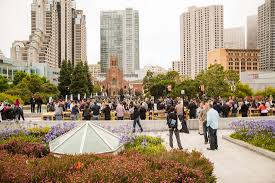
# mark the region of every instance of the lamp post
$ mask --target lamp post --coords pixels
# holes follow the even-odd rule
[[[184,113],[184,102],[185,90],[181,90],[182,99],[183,107],[183,115]]]

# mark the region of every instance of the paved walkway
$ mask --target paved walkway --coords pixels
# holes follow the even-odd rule
[[[213,162],[215,167],[214,172],[218,179],[218,183],[275,183],[275,161],[272,160],[253,152],[229,142],[222,139],[222,135],[226,135],[230,134],[230,131],[218,131],[218,137],[219,151],[209,151],[205,149],[210,145],[206,145],[202,142],[204,142],[203,136],[198,135],[198,131],[191,131],[190,134],[185,134],[181,133],[180,138],[181,136],[182,146],[190,151],[193,150],[197,150],[203,153],[206,158]],[[169,150],[169,139],[168,132],[153,132],[151,133],[147,133],[153,136],[160,136],[165,139],[165,143]],[[178,146],[174,137],[174,147]]]

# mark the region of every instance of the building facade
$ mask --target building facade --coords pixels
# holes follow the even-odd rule
[[[232,28],[224,29],[224,48],[229,49],[245,49],[245,29],[242,27],[235,27],[237,28]]]
[[[100,73],[101,71],[100,67],[100,63],[96,64],[89,64],[88,67],[89,65],[89,70],[91,74],[92,79],[93,81],[97,81]]]
[[[242,72],[240,75],[240,81],[245,84],[247,84],[252,88],[254,92],[257,92],[259,90],[263,90],[268,87],[275,87],[275,72],[269,71],[270,72],[256,71],[248,71],[246,72]]]
[[[257,15],[251,15],[253,16],[249,16],[247,17],[246,34],[246,49],[256,49],[257,47]]]
[[[51,67],[59,67],[64,59],[70,61],[75,65],[80,59],[85,62],[87,61],[86,50],[86,34],[85,17],[82,11],[75,10],[75,5],[73,0],[33,0],[31,11],[31,34],[28,40],[24,41],[14,41],[14,42],[11,48],[11,58],[14,60],[26,61],[29,65],[33,63],[47,63]]]
[[[23,71],[29,74],[35,74],[48,79],[52,84],[57,85],[58,85],[58,81],[60,69],[58,68],[48,67],[50,66],[46,63],[33,63],[32,65],[28,65],[28,63],[24,61],[14,60],[7,58],[2,55],[0,55],[0,75],[4,76],[6,78],[11,82],[14,80],[14,77],[17,72],[22,71]]]
[[[275,71],[275,1],[273,0],[265,0],[265,3],[259,7],[258,8],[258,12],[257,41],[257,46],[261,51],[261,58],[260,69],[264,71]]]
[[[123,71],[124,75],[130,75],[135,73],[135,70],[139,70],[139,15],[138,11],[130,8],[125,9],[127,10],[109,11],[101,11],[101,26],[100,30],[101,38],[101,72],[106,73],[110,65],[109,61],[112,56],[115,56],[118,60],[118,65]]]
[[[223,66],[226,70],[233,70],[239,73],[247,71],[257,71],[259,70],[260,60],[260,50],[258,49],[228,49],[220,48],[222,49],[218,49],[210,51],[208,55],[208,67],[215,64],[219,64]]]
[[[117,60],[115,57],[111,57],[110,63],[110,67],[109,67],[106,75],[106,79],[101,83],[102,89],[102,91],[107,93],[108,96],[116,96],[122,94],[122,93],[125,94],[129,92],[129,82],[123,79],[123,71],[119,68]]]
[[[188,11],[182,14],[180,18],[180,59],[185,69],[183,69],[183,74],[193,78],[203,70],[207,69],[207,59],[208,51],[218,48],[223,48],[224,28],[223,6],[217,5],[212,5],[214,6],[196,8],[198,7],[190,7]]]
[[[87,47],[86,42],[87,44],[86,31],[86,18],[84,14],[83,16],[83,11],[81,10],[76,10],[75,13],[74,33],[74,60],[76,65],[79,62],[87,62]]]

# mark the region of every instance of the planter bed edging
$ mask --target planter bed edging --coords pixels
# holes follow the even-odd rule
[[[258,154],[262,155],[273,160],[275,160],[275,153],[271,151],[267,150],[266,149],[255,146],[243,141],[236,139],[232,138],[229,136],[222,136],[223,139],[240,146],[257,153]]]

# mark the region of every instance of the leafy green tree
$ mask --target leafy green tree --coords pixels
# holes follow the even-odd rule
[[[248,86],[250,85],[239,83],[236,85],[236,91],[234,92],[234,96],[238,97],[239,98],[245,98],[247,96],[253,96],[253,90]]]
[[[274,98],[275,94],[275,88],[274,88],[270,86],[271,87],[268,87],[263,90],[261,90],[257,91],[255,95],[258,96],[268,97],[273,96]]]
[[[20,71],[16,73],[14,77],[13,84],[16,85],[22,81],[28,74],[27,73],[23,71]]]
[[[2,92],[6,91],[9,87],[8,81],[4,76],[0,75],[0,91]]]
[[[87,85],[89,89],[87,94],[90,95],[91,94],[93,90],[93,86],[91,78],[91,74],[89,70],[89,68],[87,62],[85,62],[84,65],[84,70],[86,74],[87,80],[86,78]]]
[[[71,84],[71,79],[72,67],[71,63],[66,61],[65,59],[62,63],[60,71],[59,81],[58,88],[60,92],[60,95],[64,97],[66,96],[64,95],[69,95],[70,93],[70,88],[69,88]]]
[[[179,97],[181,94],[181,90],[185,90],[185,95],[189,98],[196,98],[198,94],[200,94],[199,84],[198,81],[190,79],[184,81],[180,84],[175,87],[173,91],[173,97]]]
[[[43,101],[47,101],[49,97],[52,97],[57,98],[59,94],[58,89],[55,85],[51,84],[46,78],[35,75],[27,75],[24,79],[12,88],[6,91],[6,93],[14,96],[18,96],[26,103],[28,103],[31,96],[34,95],[37,97],[39,96],[41,97]]]
[[[204,85],[205,89],[205,94],[210,97],[224,96],[222,95],[230,90],[230,86],[227,80],[226,79],[226,75],[223,66],[216,64],[215,65],[211,65],[206,71],[202,71],[196,78],[200,85]]]
[[[78,63],[77,63],[72,74],[71,84],[70,87],[71,93],[75,96],[77,96],[79,94],[82,96],[84,96],[84,94],[88,94],[89,92],[89,86],[87,84],[87,74],[85,72],[82,62]]]

